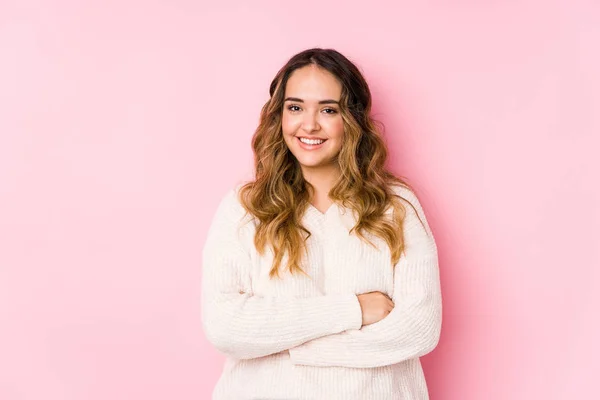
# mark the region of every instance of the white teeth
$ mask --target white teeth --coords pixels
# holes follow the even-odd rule
[[[324,140],[314,139],[312,139],[300,138],[300,141],[306,144],[316,145],[320,144],[324,142]]]

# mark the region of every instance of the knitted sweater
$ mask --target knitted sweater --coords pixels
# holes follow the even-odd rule
[[[274,256],[270,249],[260,257],[253,244],[256,221],[245,216],[238,198],[239,184],[223,197],[212,220],[202,254],[202,322],[206,337],[215,348],[226,356],[225,366],[212,394],[212,400],[289,399],[332,400],[421,400],[430,398],[419,358],[436,348],[441,330],[442,306],[436,242],[415,193],[403,187],[394,187],[395,192],[412,203],[420,215],[420,222],[411,206],[405,203],[406,215],[403,229],[406,248],[399,262],[392,267],[389,248],[384,240],[367,233],[367,237],[378,246],[379,251],[348,232],[356,222],[353,211],[334,203],[324,214],[310,204],[301,221],[312,234],[306,242],[308,251],[300,265],[310,277],[283,271],[280,278],[268,279]],[[385,293],[394,301],[395,307],[384,319],[362,327],[362,314],[357,295],[374,291]]]

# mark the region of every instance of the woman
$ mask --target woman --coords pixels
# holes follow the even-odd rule
[[[255,158],[255,180],[235,187],[224,196],[211,223],[203,252],[202,319],[207,339],[227,357],[225,368],[214,390],[212,399],[378,399],[428,399],[428,392],[419,358],[435,348],[440,337],[442,308],[436,243],[419,202],[410,186],[385,168],[387,149],[370,115],[371,97],[367,83],[355,65],[336,50],[314,48],[293,56],[275,77],[270,86],[270,100],[263,106],[260,122],[252,141]]]

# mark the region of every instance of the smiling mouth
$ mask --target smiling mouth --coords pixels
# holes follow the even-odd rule
[[[302,143],[308,145],[319,145],[325,142],[328,139],[323,139],[317,138],[313,139],[302,137],[298,137],[298,140]]]

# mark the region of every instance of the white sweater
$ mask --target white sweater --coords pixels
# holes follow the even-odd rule
[[[268,279],[274,255],[269,249],[264,256],[259,256],[253,244],[255,221],[247,218],[242,221],[244,210],[237,197],[241,184],[224,195],[213,218],[203,250],[202,301],[202,322],[207,340],[227,357],[225,366],[213,392],[213,400],[277,399],[344,400],[421,400],[430,398],[419,358],[435,349],[440,336],[442,313],[437,247],[421,205],[413,192],[401,187],[393,189],[413,204],[425,226],[419,221],[410,205],[405,205],[407,216],[404,225],[405,253],[394,267],[390,261],[390,250],[385,241],[375,236],[367,235],[381,250],[375,249],[349,232],[355,221],[352,211],[334,203],[324,214],[309,205],[302,222],[313,235],[307,240],[308,255],[300,265],[311,277],[281,272],[282,279]],[[378,290],[391,297],[396,305],[390,314],[378,322],[362,327],[362,314],[357,295]]]

